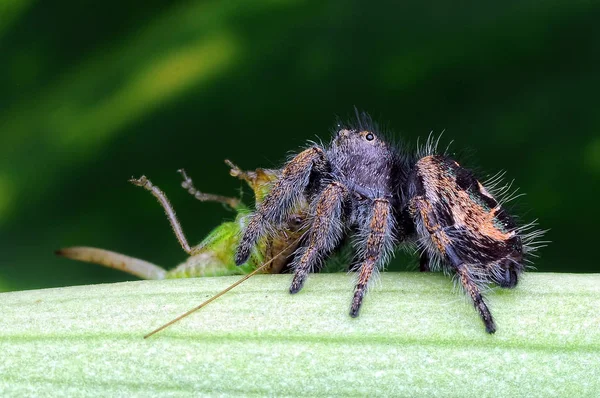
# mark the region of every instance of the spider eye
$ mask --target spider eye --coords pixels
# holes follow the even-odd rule
[[[371,141],[375,138],[374,134],[370,133],[369,133],[365,136],[366,140]]]

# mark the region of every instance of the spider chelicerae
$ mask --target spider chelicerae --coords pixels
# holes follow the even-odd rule
[[[437,153],[437,143],[431,137],[413,156],[384,136],[368,115],[362,113],[352,125],[338,126],[328,146],[314,143],[291,159],[283,168],[279,179],[248,221],[237,249],[235,260],[238,265],[245,263],[259,240],[282,226],[297,207],[308,206],[305,235],[292,261],[293,277],[290,292],[295,293],[301,290],[310,272],[317,270],[349,235],[352,239],[357,261],[352,268],[358,275],[350,312],[351,317],[357,317],[371,276],[386,265],[395,249],[402,245],[414,245],[421,252],[420,271],[439,270],[453,274],[472,300],[484,323],[487,333],[495,333],[496,327],[481,291],[490,283],[505,288],[515,287],[525,267],[527,255],[537,248],[534,241],[545,232],[534,230],[535,223],[518,226],[514,218],[502,206],[509,198],[506,187],[499,187],[501,175],[483,185],[469,169],[462,166],[445,153]]]

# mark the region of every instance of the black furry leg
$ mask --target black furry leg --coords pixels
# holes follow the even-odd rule
[[[384,251],[391,246],[392,229],[391,212],[390,204],[387,200],[381,199],[376,199],[374,203],[368,228],[368,233],[365,245],[365,253],[363,262],[360,266],[360,270],[356,287],[350,310],[350,316],[357,317],[368,285],[369,280],[374,270],[384,255]]]
[[[446,253],[457,273],[460,281],[466,292],[468,293],[486,328],[486,332],[491,334],[495,333],[496,329],[495,323],[491,314],[477,285],[466,264],[463,263],[457,255],[452,246],[448,246],[446,249]]]
[[[471,298],[475,307],[479,313],[482,320],[485,326],[487,333],[493,334],[497,330],[491,313],[488,308],[480,291],[476,284],[473,280],[464,264],[462,264],[455,268],[460,281],[465,290],[467,291]]]
[[[256,212],[251,218],[244,232],[236,252],[235,261],[238,266],[247,261],[254,246],[265,233],[269,225],[277,225],[283,223],[300,199],[309,181],[314,165],[322,165],[325,161],[323,149],[316,147],[312,147],[300,153],[286,165],[282,172],[281,178],[277,181],[270,193],[266,196]]]
[[[307,246],[303,247],[296,257],[293,266],[295,274],[290,289],[290,293],[294,294],[301,290],[309,272],[317,265],[335,248],[340,241],[343,235],[342,219],[344,202],[347,196],[347,189],[339,183],[332,183],[325,188],[319,197],[316,207],[315,213],[312,217],[312,223],[309,233],[309,238]]]
[[[508,258],[506,258],[498,262],[498,266],[499,272],[495,273],[492,277],[494,281],[502,288],[513,288],[517,285],[519,277],[519,273],[522,272],[522,265],[513,261]]]

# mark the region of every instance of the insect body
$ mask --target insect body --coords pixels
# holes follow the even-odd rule
[[[496,326],[482,294],[482,287],[494,283],[504,287],[515,287],[525,264],[524,256],[536,248],[531,243],[544,232],[525,233],[533,224],[519,227],[494,196],[470,171],[445,154],[438,154],[431,138],[418,154],[411,155],[387,140],[367,115],[361,114],[353,125],[338,128],[328,145],[314,145],[301,152],[286,164],[273,188],[259,205],[245,228],[236,253],[235,263],[242,266],[251,256],[252,250],[263,238],[280,229],[294,209],[301,203],[308,203],[307,220],[307,235],[300,245],[292,262],[294,275],[289,292],[296,293],[301,290],[309,273],[318,269],[346,236],[352,236],[357,261],[352,268],[358,275],[350,312],[353,317],[357,317],[372,273],[385,266],[396,248],[403,244],[414,245],[421,251],[421,270],[441,270],[454,275],[472,300],[484,323],[488,333],[495,333]]]
[[[289,255],[297,248],[295,243],[302,232],[301,228],[306,204],[300,204],[284,223],[285,227],[261,242],[243,266],[236,267],[233,255],[239,241],[241,232],[251,211],[239,199],[203,193],[197,190],[190,179],[182,169],[180,171],[184,179],[181,185],[200,201],[214,201],[223,203],[237,212],[237,218],[233,221],[223,223],[216,228],[199,244],[193,247],[189,245],[173,209],[165,194],[145,177],[130,180],[133,184],[144,188],[152,193],[163,207],[174,231],[182,247],[190,257],[183,263],[169,271],[149,262],[107,250],[89,247],[74,247],[57,250],[57,254],[73,259],[94,263],[121,270],[144,279],[159,279],[248,274],[266,262],[270,265],[260,271],[267,273],[280,273],[287,269]],[[279,173],[277,170],[259,169],[252,172],[246,172],[241,170],[231,162],[225,161],[231,167],[230,174],[247,182],[254,192],[256,204],[260,203],[271,188]]]

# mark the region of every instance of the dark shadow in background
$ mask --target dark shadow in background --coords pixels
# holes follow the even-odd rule
[[[219,205],[198,203],[179,187],[178,168],[185,167],[201,190],[234,196],[243,185],[229,177],[222,159],[229,158],[245,168],[278,166],[288,153],[316,136],[327,138],[336,116],[348,117],[358,105],[414,146],[416,138],[444,130],[443,145],[455,140],[452,147],[465,165],[476,168],[482,178],[503,169],[528,196],[520,199],[514,211],[527,221],[537,218],[553,243],[542,251],[536,266],[539,271],[574,272],[599,272],[598,260],[587,255],[595,245],[600,218],[596,195],[600,171],[600,87],[599,4],[564,2],[456,5],[446,2],[371,5],[359,2],[277,2],[254,4],[227,2],[147,2],[143,7],[109,1],[89,7],[73,1],[57,7],[41,1],[22,8],[0,32],[0,151],[0,249],[0,289],[11,290],[127,280],[120,272],[52,257],[55,248],[73,245],[91,245],[116,250],[170,267],[185,259],[159,206],[148,193],[127,184],[128,177],[145,174],[169,195],[191,241],[196,241],[224,219],[234,217]],[[117,95],[159,60],[196,44],[217,47],[200,53],[224,60],[205,76],[171,95],[157,95],[159,102]],[[391,266],[399,271],[415,260],[402,255]],[[135,118],[118,112],[139,100],[146,105],[134,108]],[[86,119],[74,111],[69,125],[69,103],[93,115]],[[196,66],[182,62],[173,64],[174,79],[187,72],[176,68]],[[111,128],[111,111],[124,121]],[[108,102],[110,113],[94,113]],[[152,89],[137,94],[154,95]]]

